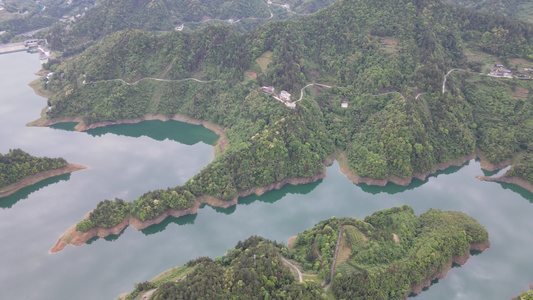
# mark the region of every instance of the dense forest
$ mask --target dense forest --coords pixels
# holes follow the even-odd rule
[[[324,288],[329,280],[339,231],[342,227],[339,253],[349,251],[349,256],[338,254],[332,290],[336,299],[400,299],[407,295],[411,284],[416,284],[435,273],[444,269],[446,264],[453,256],[468,253],[471,243],[484,243],[488,241],[487,231],[473,219],[460,212],[446,212],[431,210],[417,217],[409,206],[405,206],[380,211],[362,220],[351,218],[333,218],[320,222],[311,229],[299,234],[290,249],[284,245],[255,236],[239,243],[225,255],[216,259],[200,258],[187,262],[184,266],[172,269],[149,281],[136,284],[135,290],[124,299],[140,299],[148,290],[157,289],[149,299],[327,299]],[[304,280],[300,283],[295,278],[295,267],[302,271]],[[290,266],[287,258],[291,260],[294,266]]]
[[[515,18],[530,22],[533,22],[533,18],[532,14],[533,4],[531,1],[525,0],[445,0],[448,2],[457,5],[465,7],[470,9],[477,10],[494,14],[498,14],[506,16],[511,18]]]
[[[16,182],[27,176],[40,172],[63,167],[67,165],[67,162],[62,158],[34,157],[25,152],[20,149],[12,149],[6,155],[0,154],[0,188]]]
[[[111,34],[73,59],[50,67],[56,72],[43,86],[57,94],[50,98],[48,118],[82,116],[86,124],[136,118],[152,113],[170,117],[176,114],[208,121],[225,127],[230,141],[229,148],[181,188],[195,196],[208,195],[230,201],[241,191],[297,177],[311,178],[323,171],[325,158],[341,151],[346,154],[351,171],[360,176],[377,179],[397,178],[410,179],[414,174],[431,171],[434,166],[471,154],[477,149],[485,153],[489,162],[498,163],[512,158],[517,166],[527,165],[533,142],[531,80],[505,80],[478,74],[494,65],[469,58],[466,51],[476,51],[497,61],[508,62],[513,56],[526,62],[533,57],[533,25],[451,6],[436,0],[416,1],[390,1],[346,0],[334,4],[310,16],[294,21],[271,22],[242,35],[227,26],[216,25],[192,32],[174,31],[160,35],[129,29]],[[273,86],[278,90],[287,90],[297,98],[301,88],[309,82],[328,83],[332,89],[316,86],[305,90],[302,101],[292,110],[262,92],[260,86]],[[515,168],[516,175],[529,180],[531,168]],[[445,74],[452,68],[462,68],[449,74],[444,85]],[[170,207],[159,204],[158,212]],[[341,102],[349,102],[348,108],[341,108]],[[249,73],[255,74],[254,79],[244,76]],[[153,216],[146,210],[143,216]]]
[[[95,4],[97,0],[78,0],[74,1],[60,0],[43,0],[39,1],[27,0],[5,0],[0,5],[4,9],[0,11],[0,32],[4,32],[0,36],[0,41],[6,43],[10,41],[18,35],[31,31],[42,29],[48,27],[57,22],[64,16],[69,15],[80,15]],[[19,37],[18,40],[23,40],[28,37]]]
[[[314,227],[299,234],[293,245],[293,256],[307,272],[316,273],[328,283],[333,273],[333,293],[337,299],[401,299],[410,293],[411,287],[434,274],[443,270],[454,255],[463,255],[468,253],[471,243],[485,243],[488,239],[488,232],[472,218],[460,212],[448,212],[432,209],[417,217],[410,206],[403,206],[377,212],[361,221],[351,218],[333,218],[320,222]],[[335,266],[335,272],[331,273],[331,266]],[[335,253],[343,253],[335,258]],[[342,238],[338,239],[340,229]]]

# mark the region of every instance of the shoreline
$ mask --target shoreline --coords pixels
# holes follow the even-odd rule
[[[68,163],[67,166],[56,169],[49,170],[40,172],[27,176],[16,182],[1,188],[0,189],[0,198],[8,196],[15,193],[23,188],[33,185],[43,180],[57,176],[78,171],[83,169],[87,169],[87,167],[80,165],[72,164]]]
[[[111,235],[117,235],[130,225],[136,229],[141,230],[153,225],[159,224],[169,216],[175,217],[179,217],[191,214],[196,214],[202,204],[207,204],[213,207],[228,208],[238,204],[238,199],[253,194],[260,196],[269,191],[281,188],[287,184],[296,185],[310,183],[314,182],[327,176],[326,166],[331,165],[334,160],[338,160],[342,173],[356,184],[362,183],[378,185],[384,186],[390,178],[379,180],[361,177],[354,174],[354,173],[346,174],[343,168],[343,163],[347,163],[346,155],[340,151],[327,157],[324,161],[324,168],[322,172],[312,177],[288,178],[263,187],[254,187],[238,192],[232,200],[227,201],[219,199],[209,195],[201,195],[196,197],[196,201],[191,207],[184,209],[167,209],[160,215],[153,219],[142,221],[128,214],[119,224],[109,228],[103,228],[97,227],[90,229],[86,232],[81,232],[76,230],[76,224],[63,233],[56,243],[49,251],[49,253],[55,253],[61,251],[69,244],[76,246],[80,246],[84,244],[93,237],[97,236],[101,238]],[[451,166],[459,166],[472,159],[476,158],[476,154],[470,154],[461,159],[451,160],[449,163],[439,164],[434,168],[427,172],[414,174],[410,179],[404,179],[399,182],[395,182],[394,179],[390,181],[396,184],[402,185],[407,185],[411,182],[412,178],[417,178],[423,180],[437,171],[445,169]],[[355,178],[362,181],[356,182],[350,177],[353,175]],[[88,218],[90,211],[84,218]],[[106,126],[99,123],[97,126]]]
[[[507,178],[505,174],[503,175],[498,177],[476,176],[480,181],[492,182],[505,183],[516,185],[530,192],[531,193],[533,193],[533,184],[524,179],[517,177],[508,177]]]
[[[90,229],[86,232],[81,232],[76,230],[76,224],[72,226],[64,233],[61,236],[54,246],[49,251],[49,253],[55,253],[61,251],[69,244],[76,246],[81,246],[94,237],[97,236],[101,238],[111,235],[117,235],[130,225],[136,229],[141,230],[153,225],[158,224],[170,216],[175,217],[179,217],[191,214],[196,214],[203,203],[207,204],[213,207],[228,208],[238,204],[238,199],[252,194],[261,195],[271,190],[278,189],[287,184],[295,185],[302,184],[311,183],[326,177],[326,169],[324,165],[324,171],[312,177],[290,178],[269,185],[264,187],[254,187],[237,193],[233,199],[228,201],[222,200],[209,195],[203,195],[197,196],[197,200],[191,207],[184,209],[167,209],[160,215],[153,219],[142,221],[128,214],[120,223],[112,227],[108,228],[95,227]],[[83,218],[89,218],[90,212]]]
[[[403,299],[406,300],[410,294],[414,294],[418,295],[422,292],[423,288],[430,287],[433,280],[438,279],[444,279],[447,275],[448,271],[452,268],[453,263],[456,263],[460,265],[464,265],[471,256],[469,252],[473,250],[478,251],[484,251],[492,246],[489,240],[486,241],[479,243],[471,243],[469,250],[465,254],[461,255],[453,255],[451,259],[449,259],[441,270],[434,273],[429,277],[425,279],[421,282],[417,284],[412,284],[410,287],[410,291],[405,295]]]
[[[178,114],[176,114],[170,117],[157,114],[147,114],[142,117],[133,119],[126,119],[115,121],[104,121],[95,123],[88,125],[84,124],[82,117],[63,117],[52,119],[46,118],[44,107],[40,118],[34,121],[27,123],[26,126],[45,127],[61,123],[66,123],[68,122],[79,123],[73,128],[79,132],[112,125],[129,124],[134,124],[146,121],[157,120],[165,122],[170,120],[182,122],[195,125],[200,125],[207,129],[212,131],[220,137],[217,140],[213,145],[214,149],[215,157],[225,152],[229,145],[229,140],[227,137],[225,128],[210,122],[191,118]]]
[[[389,182],[402,186],[407,186],[411,184],[413,178],[425,181],[427,177],[438,172],[446,169],[452,166],[461,166],[471,160],[477,158],[475,153],[470,154],[458,159],[452,159],[445,163],[440,163],[435,165],[428,171],[420,173],[413,173],[410,178],[401,178],[396,176],[390,175],[386,178],[382,179],[375,179],[366,177],[362,177],[354,173],[349,169],[348,160],[345,153],[341,152],[337,155],[337,160],[339,163],[341,172],[353,182],[353,183],[358,184],[364,183],[368,185],[385,186]]]

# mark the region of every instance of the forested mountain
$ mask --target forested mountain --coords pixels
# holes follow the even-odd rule
[[[27,176],[40,172],[63,167],[67,165],[67,162],[62,158],[51,158],[45,157],[41,158],[32,156],[25,152],[19,149],[13,149],[4,155],[0,154],[0,188],[16,182]]]
[[[4,32],[0,36],[0,42],[7,42],[16,35],[30,31],[44,28],[50,26],[64,16],[80,15],[95,4],[97,0],[78,0],[74,1],[62,0],[43,0],[39,1],[27,0],[5,0],[0,2],[0,17],[0,32]]]
[[[136,1],[114,0],[105,0],[92,9],[82,18],[67,26],[63,24],[57,24],[48,32],[47,36],[52,48],[61,51],[66,51],[67,55],[85,48],[89,44],[112,33],[128,28],[140,29],[154,32],[161,31],[171,31],[186,23],[185,31],[214,24],[210,20],[219,20],[226,23],[239,21],[239,28],[248,29],[259,25],[271,19],[271,11],[265,0],[201,0],[197,1],[183,0],[142,0]],[[288,17],[285,12],[284,16]]]
[[[312,15],[295,21],[270,22],[245,34],[238,33],[226,26],[213,26],[192,32],[171,32],[156,36],[140,30],[127,30],[113,33],[75,58],[52,68],[56,71],[46,87],[57,94],[48,100],[53,109],[47,114],[50,119],[75,116],[83,117],[85,124],[138,118],[150,113],[170,117],[176,114],[209,121],[225,127],[230,141],[229,148],[182,187],[195,196],[208,195],[225,200],[232,200],[242,192],[295,178],[312,178],[323,171],[325,158],[340,152],[346,153],[349,170],[362,177],[403,182],[418,174],[434,171],[435,166],[473,154],[475,149],[483,151],[492,164],[516,158],[518,165],[531,154],[533,142],[531,80],[506,80],[478,74],[492,64],[474,60],[466,51],[477,51],[500,62],[519,57],[523,63],[533,59],[533,25],[522,22],[488,15],[445,4],[437,0],[342,0]],[[262,86],[273,86],[278,90],[287,90],[298,100],[302,86],[314,82],[328,84],[302,89],[303,97],[293,111],[260,90]],[[144,207],[160,206],[158,212],[170,207],[158,198],[142,196]],[[449,72],[458,66],[462,71]]]
[[[418,217],[413,212],[412,208],[405,206],[380,211],[362,220],[351,218],[332,218],[318,223],[314,227],[299,234],[290,249],[284,245],[255,236],[239,243],[224,256],[216,259],[202,258],[189,261],[183,266],[168,271],[147,282],[136,284],[136,289],[124,299],[140,299],[148,290],[157,289],[149,299],[327,299],[324,289],[333,277],[332,289],[335,299],[401,299],[409,294],[414,287],[435,274],[446,272],[451,266],[452,259],[458,260],[458,256],[463,256],[461,263],[465,262],[471,248],[483,249],[489,245],[487,232],[477,221],[460,212],[446,212],[432,209]],[[296,268],[304,273],[302,282],[296,279]],[[291,263],[286,260],[291,259],[298,263]],[[331,267],[336,268],[332,274]]]
[[[465,7],[471,9],[486,12],[493,14],[497,14],[506,16],[511,18],[520,19],[529,22],[533,22],[533,3],[528,0],[445,0],[448,2],[457,5]]]

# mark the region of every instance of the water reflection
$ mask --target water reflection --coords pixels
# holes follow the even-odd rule
[[[20,200],[27,199],[29,195],[49,185],[57,183],[61,181],[68,181],[70,178],[70,173],[65,174],[49,178],[27,187],[23,188],[15,193],[0,199],[0,208],[6,209],[10,208],[14,205]]]
[[[127,227],[125,227],[119,234],[115,235],[111,234],[113,235],[109,235],[105,237],[104,236],[104,240],[111,242],[117,240],[124,232]]]
[[[525,199],[532,203],[533,203],[533,193],[519,186],[513,184],[505,183],[498,183],[503,189],[507,189],[513,191],[513,192],[518,194]]]
[[[164,122],[157,120],[153,120],[132,124],[125,124],[102,127],[85,131],[86,133],[95,137],[99,137],[106,134],[113,134],[121,136],[133,137],[137,138],[143,136],[151,138],[158,141],[162,141],[167,139],[187,145],[193,145],[200,142],[210,145],[214,144],[218,137],[214,132],[205,129],[203,126],[190,124],[173,120]],[[78,123],[61,123],[50,126],[53,128],[62,130],[74,131],[74,126]]]
[[[193,225],[197,217],[197,214],[193,214],[191,215],[186,215],[178,218],[172,217],[168,217],[160,223],[158,224],[153,225],[141,230],[142,233],[147,236],[150,235],[164,231],[169,224],[174,223],[172,224],[183,225]]]
[[[323,180],[321,179],[315,182],[296,186],[288,184],[282,187],[281,189],[269,191],[264,194],[260,196],[254,194],[244,197],[239,198],[238,203],[240,204],[249,205],[256,201],[272,204],[290,194],[297,194],[304,195],[308,194],[316,188]]]
[[[403,186],[388,182],[384,187],[368,185],[364,183],[355,185],[360,187],[362,191],[370,194],[375,195],[382,193],[392,194],[391,195],[405,192],[406,191],[413,190],[419,187],[428,182],[429,178],[437,177],[441,175],[450,175],[456,173],[460,170],[465,166],[469,165],[470,161],[468,161],[460,166],[451,166],[444,170],[438,171],[434,173],[429,175],[426,180],[422,181],[414,177],[411,182],[408,186]]]
[[[235,212],[236,210],[236,206],[238,205],[234,205],[227,208],[223,208],[214,206],[212,206],[213,210],[217,212],[217,213],[221,213],[227,215],[229,215]],[[202,208],[208,204],[202,204],[201,208]]]

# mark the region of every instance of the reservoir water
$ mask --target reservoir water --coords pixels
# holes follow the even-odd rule
[[[390,185],[382,188],[354,184],[341,174],[337,162],[327,168],[328,177],[315,183],[298,186],[287,186],[259,197],[254,195],[240,199],[238,205],[225,210],[204,206],[196,215],[172,219],[140,231],[128,226],[119,236],[93,240],[88,244],[78,247],[69,246],[59,253],[49,254],[49,250],[64,231],[77,222],[100,201],[117,197],[130,201],[147,191],[182,184],[210,162],[214,156],[211,144],[216,140],[216,135],[202,127],[176,122],[149,121],[137,124],[113,126],[84,132],[72,131],[73,124],[63,124],[48,128],[26,127],[26,123],[38,118],[47,100],[36,95],[27,84],[37,78],[34,73],[40,69],[38,55],[19,52],[0,55],[0,152],[4,153],[13,148],[20,148],[36,156],[62,157],[72,163],[86,165],[88,169],[46,180],[0,200],[0,299],[112,299],[132,289],[134,283],[148,280],[167,269],[200,256],[220,257],[238,242],[252,235],[259,235],[281,242],[327,218],[348,216],[362,218],[377,210],[407,204],[419,214],[430,208],[462,211],[477,219],[489,231],[492,247],[481,254],[473,256],[464,266],[452,269],[447,276],[415,298],[423,299],[509,299],[528,289],[528,285],[533,282],[533,217],[533,194],[515,186],[478,181],[474,176],[483,174],[478,162],[473,160],[461,167],[452,167],[431,177],[425,182],[415,180],[409,188]]]

